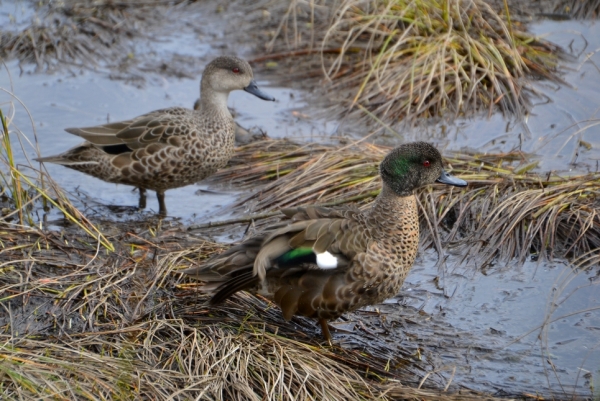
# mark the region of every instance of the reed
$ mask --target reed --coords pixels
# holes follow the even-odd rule
[[[43,225],[37,214],[41,208],[48,210],[51,206],[64,215],[66,220],[78,226],[91,241],[97,240],[108,251],[114,250],[113,246],[95,225],[86,218],[70,201],[64,192],[43,169],[34,167],[32,162],[28,159],[26,149],[30,146],[35,148],[37,152],[37,138],[33,132],[34,142],[30,142],[24,134],[18,129],[10,131],[10,122],[0,109],[0,118],[2,126],[2,142],[0,148],[0,179],[3,184],[1,188],[7,204],[3,207],[1,218],[4,222],[21,226],[26,230]],[[16,152],[20,153],[25,162],[20,164],[16,163]],[[11,102],[9,115],[14,115],[15,109]]]

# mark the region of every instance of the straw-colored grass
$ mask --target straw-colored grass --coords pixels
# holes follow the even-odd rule
[[[600,0],[556,0],[553,12],[565,14],[578,19],[597,19],[600,15]]]
[[[61,232],[23,231],[19,226],[0,232],[2,243],[0,278],[0,342],[0,399],[146,399],[165,400],[212,399],[216,400],[277,399],[333,400],[346,399],[382,400],[389,399],[474,400],[495,398],[453,387],[447,392],[441,391],[448,383],[437,383],[428,364],[411,362],[410,350],[390,361],[388,354],[374,355],[361,348],[320,347],[317,343],[321,338],[312,321],[296,318],[291,324],[282,320],[280,310],[262,300],[246,294],[239,294],[220,308],[207,308],[190,283],[175,270],[207,257],[223,247],[188,236],[183,228],[169,222],[160,227],[140,223],[133,226],[123,225],[121,232],[108,240],[118,245],[112,255],[99,252],[94,244],[80,243],[77,229]],[[428,388],[417,388],[423,378]]]
[[[452,243],[459,247],[465,259],[474,259],[481,268],[496,260],[563,257],[575,258],[582,265],[598,264],[600,260],[600,173],[572,177],[558,174],[541,175],[532,172],[536,165],[527,161],[528,157],[520,152],[504,154],[447,154],[446,159],[454,173],[470,183],[464,190],[441,185],[421,191],[419,200],[423,214],[424,247],[435,245],[441,252],[442,243]],[[362,143],[348,145],[341,148],[316,144],[297,144],[284,140],[269,140],[245,145],[238,150],[231,167],[218,173],[209,180],[213,182],[227,182],[240,187],[255,188],[258,182],[267,184],[237,204],[237,209],[257,213],[270,212],[279,208],[310,204],[337,204],[351,202],[367,205],[379,192],[378,164],[390,148]],[[247,222],[253,220],[250,216],[240,220]],[[274,213],[267,213],[264,217],[270,217]]]
[[[67,230],[61,233],[36,230],[24,231],[16,225],[1,231],[0,276],[0,342],[0,399],[36,400],[44,398],[71,400],[133,399],[174,400],[203,399],[226,400],[264,400],[295,399],[318,400],[361,399],[367,400],[404,399],[476,400],[486,396],[462,389],[461,394],[441,391],[445,386],[430,378],[425,382],[429,388],[417,388],[419,380],[427,376],[421,364],[412,365],[405,355],[397,355],[395,361],[340,347],[324,348],[317,344],[319,338],[312,321],[300,319],[291,324],[283,320],[278,309],[253,296],[241,294],[219,308],[207,308],[187,279],[176,273],[176,269],[221,250],[221,246],[189,236],[181,226],[165,222],[161,228],[145,223],[123,226],[121,232],[108,240],[116,244],[115,253],[98,252],[98,245],[81,243],[78,230]]]
[[[30,25],[19,31],[10,31],[10,26],[0,32],[0,58],[14,58],[37,65],[38,69],[54,68],[60,65],[75,66],[84,68],[113,67],[118,65],[122,71],[136,56],[135,49],[127,39],[144,36],[141,26],[158,26],[164,19],[165,12],[185,2],[181,0],[135,1],[112,2],[114,1],[65,0],[60,2],[50,1],[40,1]],[[169,72],[167,67],[162,73]]]
[[[494,111],[498,109],[521,117],[529,106],[528,96],[532,91],[525,78],[540,77],[559,80],[555,73],[558,65],[558,47],[527,33],[521,25],[511,22],[507,10],[494,10],[484,0],[349,0],[327,3],[331,8],[329,21],[316,21],[313,10],[326,7],[296,0],[290,3],[289,11],[282,16],[282,25],[288,28],[275,31],[277,35],[270,43],[277,53],[260,59],[279,58],[286,54],[298,64],[303,64],[297,58],[314,52],[300,53],[297,49],[321,48],[323,76],[330,84],[327,88],[330,98],[340,105],[342,114],[353,113],[366,118],[371,115],[388,122],[419,117],[464,115],[483,110]],[[314,64],[307,62],[302,71],[305,76],[314,76]],[[307,33],[307,25],[316,31]],[[310,24],[301,24],[310,17]],[[295,36],[303,39],[290,40]]]
[[[37,137],[33,144],[18,130],[11,131],[9,119],[0,108],[0,125],[2,140],[0,147],[0,188],[8,206],[3,209],[0,219],[7,222],[16,219],[21,226],[34,226],[39,223],[33,215],[34,210],[43,206],[51,205],[55,207],[65,216],[66,220],[77,225],[88,235],[88,239],[99,240],[103,247],[109,250],[113,249],[112,245],[96,227],[76,208],[72,205],[68,198],[60,188],[50,177],[47,173],[34,167],[29,159],[26,164],[18,165],[15,160],[15,151],[26,156],[25,146],[33,146],[37,151]],[[14,114],[14,108],[11,102],[9,106],[9,116]]]
[[[190,399],[263,400],[417,399],[464,400],[494,399],[434,378],[435,366],[412,359],[412,349],[391,357],[372,341],[369,348],[322,347],[312,321],[300,318],[285,323],[278,309],[261,299],[241,293],[220,308],[207,308],[191,282],[177,271],[222,250],[224,246],[200,239],[173,221],[111,224],[110,236],[101,231],[102,222],[89,223],[45,173],[14,162],[15,140],[23,138],[19,132],[10,132],[10,117],[3,126],[2,187],[7,199],[0,235],[0,398],[29,400],[118,399],[186,400]],[[565,179],[528,174],[529,165],[517,166],[520,154],[490,156],[458,155],[449,159],[458,173],[472,183],[466,191],[427,190],[419,198],[427,216],[422,224],[443,229],[441,236],[433,235],[438,229],[426,230],[424,246],[450,241],[466,244],[478,230],[488,229],[488,237],[478,237],[483,254],[489,258],[528,248],[526,235],[532,235],[532,246],[553,234],[557,244],[576,256],[590,249],[588,264],[597,262],[593,232],[598,229],[596,196],[598,177]],[[284,205],[315,203],[342,204],[353,200],[365,206],[378,192],[377,165],[388,149],[372,145],[348,146],[344,150],[322,145],[301,145],[284,141],[267,141],[243,147],[231,168],[215,178],[254,188],[263,183],[267,184],[244,204],[268,213]],[[52,202],[74,223],[60,230],[42,230],[34,213],[43,201]],[[44,35],[32,30],[33,48],[42,65],[48,65],[60,49],[37,47]],[[561,224],[574,228],[564,239],[553,230]],[[501,244],[494,254],[484,239]],[[539,184],[532,199],[521,194]],[[514,225],[506,224],[512,212],[517,214]],[[64,60],[85,56],[85,45],[81,53]],[[92,14],[87,23],[95,24]]]
[[[124,223],[105,239],[115,246],[114,252],[106,252],[100,242],[87,239],[76,225],[58,232],[6,222],[0,232],[0,342],[0,399],[178,399],[316,399],[409,399],[471,400],[493,398],[457,387],[434,376],[436,367],[413,358],[414,348],[390,354],[378,337],[370,338],[369,346],[320,347],[320,335],[311,319],[295,318],[292,323],[284,321],[278,308],[254,296],[239,294],[219,308],[208,308],[192,282],[176,272],[180,269],[200,262],[224,247],[193,236],[175,221]],[[343,203],[352,198],[365,206],[378,191],[377,165],[388,149],[372,145],[348,145],[344,150],[317,144],[302,145],[280,140],[271,140],[243,146],[229,169],[216,178],[255,188],[262,182],[266,185],[250,199],[257,211],[302,203]],[[428,233],[429,244],[452,240],[473,242],[464,215],[483,214],[471,223],[476,227],[494,228],[483,217],[502,222],[502,218],[476,208],[483,203],[495,211],[505,198],[504,208],[519,205],[501,194],[509,187],[517,195],[541,178],[526,173],[531,166],[514,167],[521,155],[494,156],[457,155],[449,159],[455,172],[472,183],[468,190],[451,192],[439,189],[424,192],[420,199],[428,217],[424,221],[445,231],[440,238]],[[549,196],[545,199],[536,196],[531,207],[514,209],[525,214],[524,223],[537,203],[569,199],[572,210],[593,210],[595,177],[586,183],[550,177],[539,184]],[[511,231],[520,229],[503,225],[495,230],[511,239]],[[569,212],[556,209],[549,218],[559,221]],[[589,196],[565,187],[570,181]],[[597,229],[597,220],[591,219],[587,231]]]

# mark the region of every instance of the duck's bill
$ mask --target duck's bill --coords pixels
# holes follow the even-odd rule
[[[252,80],[248,86],[244,88],[245,91],[254,95],[260,98],[261,99],[268,101],[275,101],[275,98],[261,91],[258,87],[258,86],[254,80]]]
[[[440,183],[461,187],[467,186],[467,182],[463,180],[453,176],[446,172],[447,171],[442,170],[442,174],[440,176],[436,181]]]

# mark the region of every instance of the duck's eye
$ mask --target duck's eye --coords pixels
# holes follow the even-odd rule
[[[423,166],[426,167],[430,167],[431,164],[429,160],[425,160],[423,163]]]
[[[236,74],[237,74],[241,71],[240,70],[238,67],[234,67],[233,69],[232,67],[232,72]]]

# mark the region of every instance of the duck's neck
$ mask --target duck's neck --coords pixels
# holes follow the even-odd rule
[[[205,113],[224,115],[232,118],[227,105],[229,93],[217,91],[212,90],[212,88],[208,88],[203,85],[201,90],[200,107],[200,112]]]
[[[418,210],[415,196],[413,194],[401,197],[394,193],[388,186],[384,184],[381,191],[367,215],[371,222],[376,228],[374,235],[388,236],[399,232],[399,229],[403,230],[403,235],[409,234],[418,240],[419,234],[419,229]],[[406,232],[405,229],[410,229],[410,233]]]

